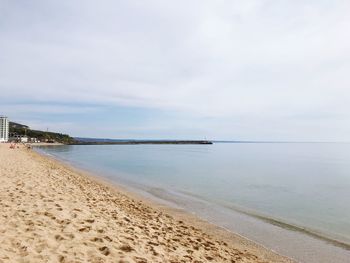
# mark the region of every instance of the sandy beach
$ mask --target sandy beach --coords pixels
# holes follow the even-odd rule
[[[17,149],[9,149],[9,144],[0,144],[0,262],[195,262],[293,262],[237,235],[230,233],[185,213],[153,203],[99,179],[44,156],[22,146]]]

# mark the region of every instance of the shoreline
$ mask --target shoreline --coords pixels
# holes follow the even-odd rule
[[[77,181],[84,187],[93,187],[87,191],[90,195],[95,187],[102,189],[104,193],[114,198],[122,196],[123,200],[133,203],[133,208],[136,204],[146,211],[150,210],[158,215],[163,221],[167,221],[166,226],[180,230],[184,226],[189,232],[181,238],[194,239],[193,243],[197,243],[196,238],[204,240],[214,245],[199,244],[198,249],[205,249],[200,253],[196,253],[199,251],[192,251],[192,253],[187,253],[192,259],[197,258],[205,262],[215,261],[216,257],[220,256],[223,262],[234,258],[239,262],[293,262],[292,260],[281,256],[246,239],[199,219],[195,216],[182,211],[171,208],[154,202],[129,191],[120,186],[106,180],[95,174],[87,173],[70,166],[55,159],[47,157],[35,152],[23,148],[12,150],[11,155],[20,155],[21,158],[36,165],[43,166],[50,171],[60,172],[57,175],[66,176]],[[157,252],[158,257],[150,255],[143,253],[149,257],[150,262],[156,261],[161,262],[172,257],[180,261],[185,256],[183,251],[178,253],[167,251],[167,246],[156,244],[153,249],[162,247],[165,251],[161,252]],[[184,246],[179,238],[175,238],[174,242],[169,242],[169,246],[177,245]],[[102,203],[106,202],[108,209],[112,209],[108,200],[101,200]],[[81,205],[87,205],[90,203],[82,198]],[[127,209],[122,205],[116,205],[112,208]],[[165,232],[165,234],[172,234],[177,235],[173,231]],[[0,151],[11,151],[0,147]],[[141,220],[141,226],[148,223]],[[191,246],[191,242],[185,244],[185,247]],[[125,253],[123,254],[138,254],[135,252]],[[132,262],[138,262],[133,257]],[[64,191],[64,189],[58,189],[58,191]],[[214,251],[222,251],[218,254],[217,252]],[[208,255],[209,251],[213,254]],[[137,217],[136,221],[141,219]],[[108,220],[112,219],[107,216]],[[0,255],[4,254],[1,251]],[[127,257],[125,255],[120,257]]]
[[[171,209],[179,209],[184,211],[184,213],[190,213],[176,204],[175,198],[170,200],[165,196],[157,191],[157,188],[153,191],[145,186],[138,185],[131,182],[122,182],[106,178],[108,175],[99,176],[95,173],[81,167],[77,167],[75,164],[63,159],[60,159],[58,156],[46,155],[45,151],[42,152],[38,151],[40,155],[44,154],[45,156],[80,172],[85,173],[94,178],[98,177],[98,180],[106,181],[108,183],[113,187],[122,187],[127,194],[133,194],[137,196],[137,199],[146,199],[150,200],[152,205],[163,203]],[[340,248],[350,251],[350,244],[342,237],[325,233],[319,230],[291,223],[279,218],[274,218],[270,216],[247,208],[231,205],[230,206],[221,204],[223,207],[248,216],[265,222],[271,225],[277,226],[283,229],[298,232],[317,239],[328,243]],[[245,236],[237,233],[231,230],[204,219],[197,214],[196,217],[217,227],[241,236],[265,248],[272,250],[274,250],[256,241],[252,240]],[[189,197],[197,199],[201,197],[192,194],[179,192],[180,194],[189,195]],[[46,144],[41,146],[51,146]],[[205,202],[205,200],[199,199],[200,200]],[[281,255],[285,255],[280,253],[279,253]]]
[[[131,198],[141,202],[153,208],[169,214],[176,219],[188,223],[201,229],[208,233],[236,246],[242,246],[242,250],[258,250],[259,253],[273,262],[275,262],[275,258],[280,262],[296,262],[292,258],[279,254],[271,249],[248,238],[216,224],[201,218],[197,214],[192,214],[181,208],[177,208],[167,204],[168,201],[157,197],[150,193],[144,190],[144,193],[141,193],[130,187],[119,183],[95,172],[92,172],[83,168],[77,167],[64,160],[60,160],[53,156],[35,152],[39,157],[47,159],[73,172],[86,177],[98,184],[109,187],[113,191],[120,192]],[[49,145],[40,145],[43,146],[51,146]],[[147,197],[143,194],[150,195]]]
[[[102,169],[89,169],[82,163],[74,163],[75,158],[70,159],[60,158],[60,155],[51,154],[51,150],[42,149],[41,154],[48,155],[49,157],[74,167],[81,171],[87,172],[93,175],[118,187],[122,186],[129,193],[137,194],[138,198],[142,200],[152,200],[151,204],[158,203],[165,204],[166,207],[179,208],[185,213],[193,216],[197,219],[199,218],[208,224],[203,228],[208,229],[208,225],[212,225],[236,236],[238,235],[266,249],[285,256],[298,262],[311,262],[309,263],[333,262],[346,263],[350,255],[350,251],[346,247],[336,243],[330,242],[335,239],[328,240],[308,233],[304,231],[296,231],[297,229],[280,225],[255,215],[265,216],[256,212],[238,207],[226,206],[223,204],[216,204],[208,200],[184,192],[180,192],[154,185],[139,183],[127,180],[129,175],[131,179],[133,175],[115,170],[110,171]]]

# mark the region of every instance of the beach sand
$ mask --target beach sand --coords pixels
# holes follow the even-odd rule
[[[35,152],[22,146],[18,149],[9,149],[9,144],[0,144],[0,262],[293,262],[241,237],[230,233],[183,212],[156,204],[141,198],[118,187],[91,176],[52,159],[42,156]]]

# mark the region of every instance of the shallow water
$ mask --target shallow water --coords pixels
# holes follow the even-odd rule
[[[158,198],[166,200],[231,230],[237,232],[274,249],[302,261],[311,262],[311,258],[306,259],[304,252],[311,255],[318,254],[321,247],[334,262],[342,262],[350,252],[345,249],[350,243],[350,144],[342,143],[217,143],[213,145],[117,145],[83,146],[61,146],[40,148],[45,152],[83,168],[104,175],[117,182],[121,182],[135,188],[141,189]],[[296,251],[296,244],[290,247],[291,240],[281,240],[281,236],[291,235],[291,239],[297,239],[306,232],[315,233],[319,236],[328,238],[328,242],[317,240],[316,244],[311,244],[315,238],[311,236],[304,237],[300,250],[305,250],[304,240],[308,242],[306,252]],[[342,247],[333,247],[329,240],[337,240]],[[245,231],[243,222],[252,221]],[[271,232],[270,240],[266,241],[267,230]],[[278,236],[278,232],[282,227],[284,232]],[[315,262],[321,262],[316,255]],[[243,213],[251,214],[253,218]]]

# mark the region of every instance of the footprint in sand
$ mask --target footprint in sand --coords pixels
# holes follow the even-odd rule
[[[90,226],[85,226],[87,227],[80,228],[79,231],[82,232],[88,232],[92,229],[91,228]]]
[[[58,262],[62,263],[65,262],[65,257],[61,255],[59,255],[58,258]]]
[[[110,253],[110,249],[107,247],[106,246],[99,248],[99,249],[103,255],[108,256]]]
[[[64,238],[60,235],[55,235],[55,239],[58,241],[64,240]]]
[[[103,240],[104,239],[97,237],[95,237],[91,239],[91,241],[96,242],[101,242],[102,244]]]
[[[108,236],[106,236],[103,238],[110,242],[112,242],[112,239]]]
[[[125,252],[130,252],[134,250],[130,245],[124,244],[126,245],[122,245],[122,246],[118,248],[121,250]]]

